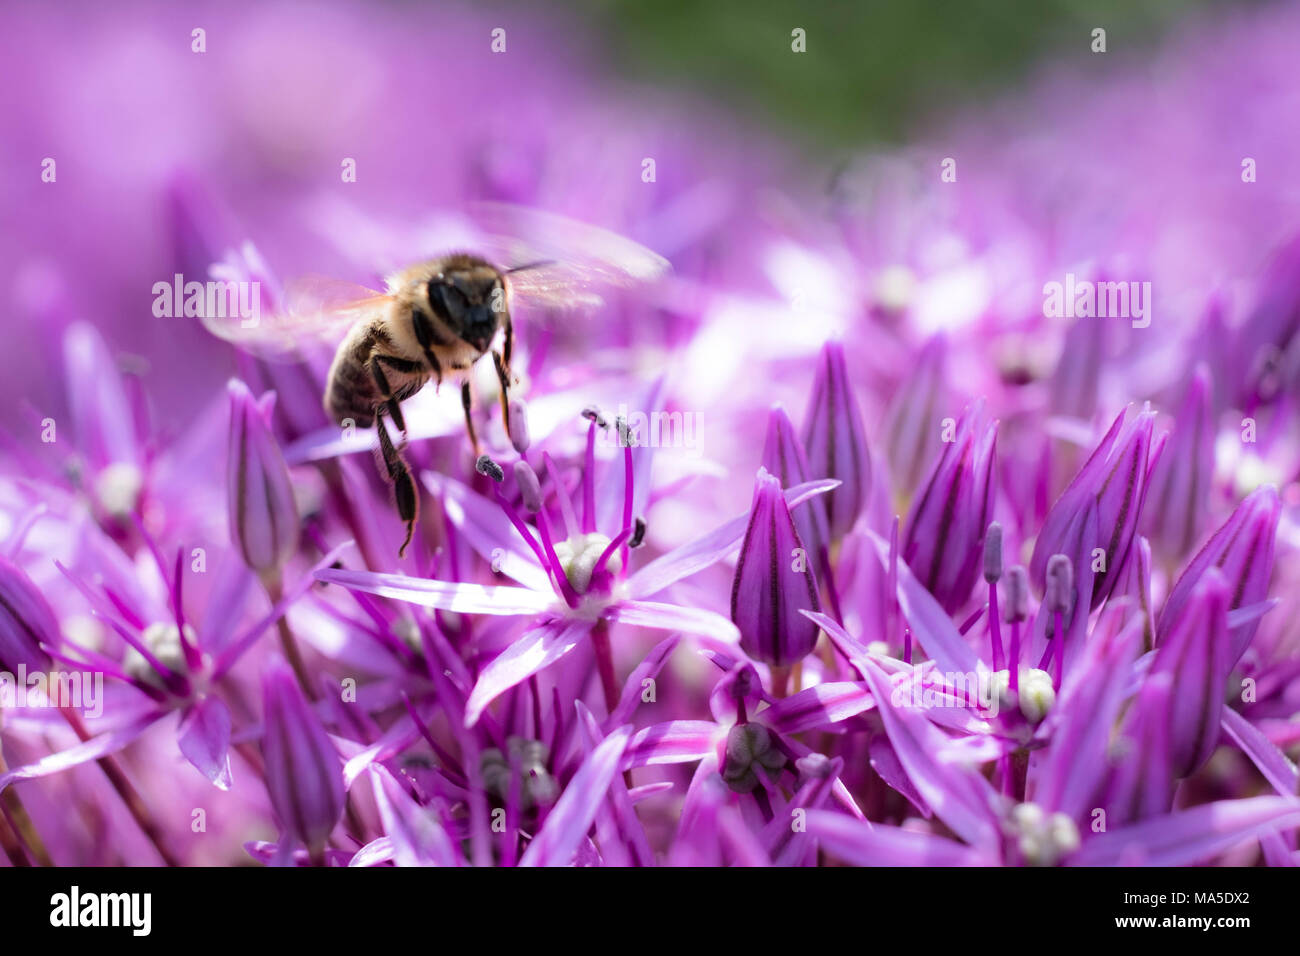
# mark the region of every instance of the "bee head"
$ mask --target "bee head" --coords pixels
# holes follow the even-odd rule
[[[428,300],[433,313],[458,337],[483,353],[488,349],[506,307],[504,286],[499,272],[486,264],[469,263],[463,266],[457,265],[449,267],[429,281],[427,287]]]

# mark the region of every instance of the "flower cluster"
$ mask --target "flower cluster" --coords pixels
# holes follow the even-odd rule
[[[0,243],[20,268],[14,313],[56,340],[54,365],[32,355],[6,386],[14,397],[0,468],[0,864],[544,865],[1076,865],[1300,863],[1300,637],[1294,584],[1300,580],[1300,245],[1285,232],[1287,190],[1186,159],[1223,127],[1292,159],[1300,143],[1260,101],[1246,107],[1185,75],[1149,117],[1164,160],[1115,180],[1099,171],[1157,148],[1123,141],[1098,160],[1078,136],[1120,137],[1112,117],[1147,77],[1117,75],[1066,122],[1030,137],[998,113],[944,135],[958,178],[943,180],[924,150],[863,158],[822,198],[772,183],[783,160],[773,147],[756,163],[742,132],[707,137],[665,108],[619,112],[575,70],[538,77],[523,53],[476,57],[448,41],[436,63],[392,40],[424,15],[350,11],[304,25],[273,4],[221,22],[244,60],[340,109],[296,102],[264,77],[251,87],[205,73],[165,46],[173,23],[137,39],[156,51],[125,93],[163,127],[107,131],[115,197],[62,196],[89,118],[65,102],[23,118],[14,136],[68,151],[49,193],[17,198],[32,235]],[[609,296],[594,316],[519,310],[509,415],[479,406],[468,438],[456,389],[430,386],[405,400],[406,457],[421,505],[410,546],[374,456],[380,433],[330,421],[321,404],[331,354],[304,347],[291,362],[264,361],[179,319],[141,318],[140,266],[257,285],[269,316],[294,272],[331,267],[355,277],[416,261],[469,233],[458,216],[409,216],[412,194],[432,210],[469,196],[548,207],[615,226],[673,261],[667,281]],[[1280,36],[1300,25],[1295,11],[1270,10],[1212,33],[1220,68],[1286,102],[1300,90]],[[114,215],[120,203],[158,212],[151,228],[138,213],[82,277],[42,231]],[[407,84],[430,71],[525,101],[508,131],[468,104],[427,109],[427,91]],[[1055,282],[1111,297],[1147,282],[1157,293],[1131,315],[1052,311],[1038,296]],[[182,108],[206,95],[245,158],[214,162]],[[59,14],[38,12],[0,41],[13,58],[59,27]],[[400,143],[382,156],[348,139],[366,114]],[[339,46],[358,67],[342,87],[320,65]],[[559,41],[534,24],[519,24],[508,49]],[[1166,54],[1176,65],[1208,42],[1191,34]],[[488,22],[466,12],[454,29],[489,37]],[[1215,204],[1193,225],[1178,195]],[[470,370],[473,391],[492,396],[496,374]],[[322,185],[353,154],[357,179]],[[94,68],[119,75],[108,38]],[[289,53],[274,39],[288,21],[298,33]]]

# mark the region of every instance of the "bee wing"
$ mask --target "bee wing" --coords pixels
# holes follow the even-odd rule
[[[669,261],[634,241],[610,231],[549,212],[502,203],[474,203],[470,211],[483,235],[484,252],[505,272],[513,295],[527,304],[556,309],[594,307],[603,303],[602,292],[654,282],[670,271]]]
[[[306,276],[290,281],[286,286],[283,307],[275,313],[252,320],[234,318],[203,318],[204,324],[215,335],[262,358],[294,360],[302,349],[317,345],[335,346],[353,324],[378,312],[390,301],[390,296],[356,284],[319,276]]]

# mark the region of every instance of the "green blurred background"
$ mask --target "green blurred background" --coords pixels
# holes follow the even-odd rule
[[[835,149],[868,143],[900,143],[917,126],[1013,86],[1039,63],[1072,60],[1091,68],[1106,68],[1089,50],[1093,27],[1107,28],[1107,57],[1134,58],[1184,21],[1198,19],[1210,9],[1250,4],[1252,0],[851,0],[554,0],[554,5],[590,24],[606,44],[606,65],[621,79],[698,92],[809,150]],[[791,53],[791,29],[801,26],[807,33],[807,53]],[[538,0],[515,0],[536,11]]]

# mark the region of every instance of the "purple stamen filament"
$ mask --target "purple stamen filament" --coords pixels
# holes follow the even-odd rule
[[[594,451],[597,422],[593,419],[589,424],[587,435],[585,455],[585,468],[582,482],[583,496],[583,512],[582,531],[587,534],[596,530],[596,525],[594,483],[595,459]]]
[[[1054,687],[1059,691],[1061,687],[1063,671],[1063,631],[1062,612],[1058,610],[1054,612]]]
[[[508,518],[522,537],[527,542],[534,552],[541,566],[546,569],[549,563],[546,555],[526,524],[515,508],[501,493],[499,489],[494,485],[494,490],[499,504]]]
[[[538,513],[538,528],[548,559],[547,563],[561,595],[571,608],[576,608],[579,603],[579,597],[569,581],[566,572],[555,551],[549,526],[549,522],[544,510]]]
[[[1020,629],[1021,623],[1018,619],[1011,622],[1012,631],[1008,664],[1010,672],[1009,688],[1014,693],[1018,691],[1018,668],[1020,653]]]
[[[556,490],[556,495],[565,527],[566,537],[574,539],[580,532],[580,526],[570,498],[559,470],[548,453],[544,453],[543,457],[548,471],[554,483]]]
[[[628,431],[628,440],[624,447],[624,501],[622,527],[631,528],[633,520],[633,485],[634,477],[630,435],[630,431]],[[629,549],[624,545],[621,555],[622,564],[625,569],[629,559]]]
[[[997,582],[989,582],[989,609],[990,633],[992,644],[993,668],[995,672],[1003,669],[1003,649],[1000,630],[1000,618],[998,605]]]

